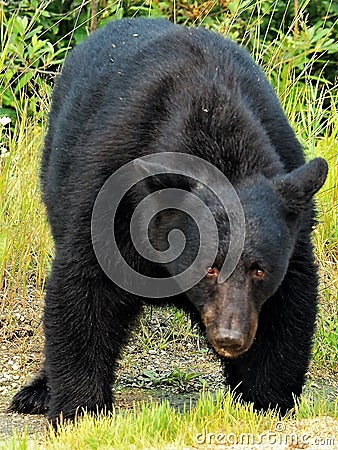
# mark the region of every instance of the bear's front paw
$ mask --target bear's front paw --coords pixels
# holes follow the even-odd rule
[[[49,389],[47,385],[47,377],[42,371],[31,383],[21,389],[13,398],[10,407],[8,408],[8,412],[16,412],[26,414],[46,414],[48,410],[49,399],[50,399]]]

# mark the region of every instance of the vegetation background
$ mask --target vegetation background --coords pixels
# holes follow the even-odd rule
[[[41,359],[42,337],[41,316],[44,286],[53,250],[51,238],[39,192],[38,168],[50,97],[55,75],[61,70],[64,59],[72,47],[83,40],[91,31],[111,20],[133,16],[165,17],[177,23],[190,26],[202,26],[229,36],[246,46],[264,70],[274,87],[290,121],[304,147],[307,157],[322,156],[327,159],[330,169],[327,182],[317,196],[318,222],[313,238],[321,277],[320,304],[310,377],[328,380],[338,377],[338,276],[337,272],[338,246],[337,208],[338,202],[338,107],[337,78],[338,56],[338,3],[334,1],[304,0],[275,1],[259,0],[175,0],[116,1],[108,0],[9,0],[0,2],[0,299],[0,361],[15,361],[21,372],[17,384],[38,366],[36,359]],[[137,338],[144,353],[151,348],[165,348],[174,339],[196,338],[184,315],[169,310],[171,332],[160,326],[149,329],[147,317],[143,317]],[[204,398],[192,419],[187,419],[186,430],[179,420],[163,442],[172,442],[176,431],[186,446],[190,439],[184,437],[191,427],[191,420],[199,421],[208,416],[215,424],[228,423],[224,416],[216,418],[218,403],[231,400]],[[307,398],[298,417],[309,417],[319,412],[338,417],[338,401],[320,406]],[[153,414],[154,433],[163,436],[166,421],[176,416],[169,406],[164,405],[162,410],[146,410],[144,420],[150,420],[148,414]],[[232,414],[240,424],[244,419],[257,431],[262,424],[258,419],[247,416],[242,408]],[[0,377],[0,393],[7,392],[6,379]],[[190,378],[188,373],[177,376],[181,380]],[[148,378],[155,380],[153,374],[148,374]],[[156,428],[157,418],[162,425]],[[9,368],[2,366],[4,374]]]

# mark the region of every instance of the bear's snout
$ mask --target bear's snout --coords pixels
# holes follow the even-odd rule
[[[201,313],[202,320],[205,326],[207,339],[219,355],[228,358],[236,358],[250,348],[253,343],[256,333],[258,325],[258,312],[255,307],[254,302],[250,301],[250,296],[248,292],[244,292],[244,295],[240,296],[237,287],[232,284],[225,284],[218,287],[218,291],[212,301],[205,305]]]
[[[228,358],[235,358],[239,356],[250,348],[253,342],[255,335],[257,327],[256,323],[253,323],[248,329],[242,332],[238,330],[233,329],[221,328],[207,327],[206,330],[207,337],[216,352],[221,356]]]
[[[245,343],[245,339],[244,335],[241,331],[224,328],[219,328],[216,332],[214,336],[214,341],[218,349],[226,349],[230,353],[236,353],[241,352],[243,348]]]

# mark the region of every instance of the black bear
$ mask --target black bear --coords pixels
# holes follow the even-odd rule
[[[314,217],[312,198],[326,180],[327,163],[319,157],[305,164],[303,152],[266,77],[246,51],[232,41],[205,29],[186,28],[162,19],[122,19],[105,25],[73,50],[56,82],[43,154],[41,173],[42,189],[55,244],[55,256],[47,283],[44,312],[45,358],[43,367],[34,380],[15,395],[9,410],[26,413],[46,413],[55,424],[60,416],[71,419],[84,408],[91,413],[112,408],[112,386],[116,362],[132,326],[145,303],[178,305],[193,315],[221,360],[228,384],[258,409],[276,407],[283,413],[294,405],[294,396],[300,396],[309,362],[317,308],[317,274],[310,238]],[[93,229],[106,220],[104,209],[93,220],[93,211],[102,188],[111,176],[128,164],[130,180],[139,179],[128,186],[116,209],[112,229],[120,254],[110,253],[109,239],[101,242],[101,263],[93,242]],[[199,249],[215,251],[213,260],[199,266],[200,279],[188,288],[179,286],[174,295],[160,289],[153,295],[141,281],[134,289],[127,289],[115,279],[125,259],[133,271],[163,282],[185,271],[197,260]],[[223,205],[217,193],[239,199],[244,216],[243,245],[234,268],[223,281],[218,279],[231,244],[231,223],[235,220]],[[155,252],[164,253],[185,245],[179,256],[166,260],[147,259],[134,245],[130,223],[137,208],[148,196],[146,210],[152,216],[143,240],[149,240]],[[184,155],[212,165],[220,176],[209,173],[193,162],[182,171],[171,171],[172,164],[179,166]],[[189,216],[183,207],[191,197],[208,208],[194,207],[195,217]],[[207,228],[212,221],[217,225],[217,236],[212,230],[207,239],[199,237],[200,222]],[[168,189],[178,206],[159,200]],[[112,203],[120,193],[118,182],[109,193]],[[102,267],[103,259],[112,271],[112,278]],[[149,161],[148,155],[163,155],[164,159]],[[231,194],[230,183],[237,194]]]

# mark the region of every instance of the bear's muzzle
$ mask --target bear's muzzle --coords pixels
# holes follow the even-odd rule
[[[255,305],[250,302],[250,297],[247,292],[243,292],[243,286],[240,297],[235,296],[238,292],[237,289],[232,289],[226,282],[219,286],[216,295],[203,309],[201,314],[202,320],[206,328],[206,335],[208,340],[219,355],[228,358],[236,358],[250,348],[254,340],[258,325],[258,311],[256,311]]]

